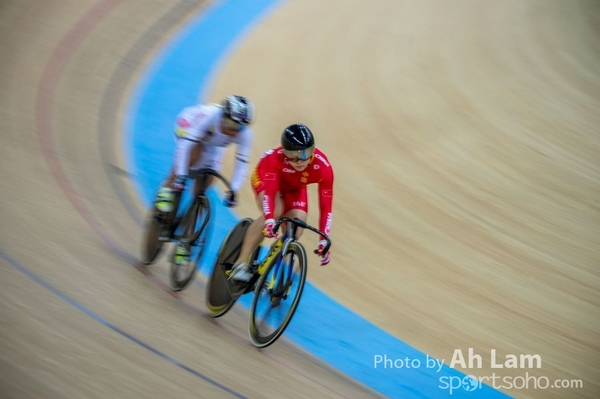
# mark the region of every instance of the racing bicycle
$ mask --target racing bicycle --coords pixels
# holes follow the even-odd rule
[[[171,290],[180,291],[187,287],[194,278],[200,261],[210,237],[210,228],[212,213],[210,201],[206,194],[206,189],[214,177],[221,181],[227,189],[231,190],[229,182],[218,172],[212,169],[205,168],[190,172],[188,178],[195,179],[199,187],[190,205],[183,211],[181,216],[162,212],[153,206],[148,213],[145,224],[142,242],[141,260],[144,265],[152,264],[156,259],[165,243],[175,243],[169,257],[170,269],[169,275]],[[178,244],[183,244],[190,252],[189,262],[184,265],[175,263],[175,251]],[[177,196],[174,210],[177,209],[182,196]]]
[[[308,263],[305,248],[296,238],[298,228],[306,229],[324,237],[327,243],[323,253],[327,253],[331,245],[331,241],[327,235],[303,221],[284,217],[276,221],[273,230],[275,234],[284,222],[286,226],[285,233],[271,245],[267,254],[263,259],[259,261],[260,245],[255,249],[250,258],[251,271],[254,276],[247,282],[240,282],[229,278],[235,262],[239,255],[246,231],[252,222],[250,218],[241,219],[232,229],[222,244],[207,286],[206,307],[209,315],[214,318],[220,317],[227,313],[241,296],[252,292],[253,296],[250,308],[249,321],[249,334],[252,344],[259,348],[264,348],[274,343],[283,333],[291,321],[300,301],[306,280]]]

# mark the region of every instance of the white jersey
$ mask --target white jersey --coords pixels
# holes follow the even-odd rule
[[[247,126],[241,129],[239,133],[234,137],[227,136],[221,132],[221,121],[223,110],[219,104],[207,104],[187,107],[182,110],[176,119],[175,126],[176,146],[174,164],[176,175],[189,175],[188,167],[191,149],[200,142],[204,149],[201,157],[195,165],[191,165],[190,169],[211,168],[219,172],[226,147],[232,144],[237,144],[234,172],[230,182],[232,190],[236,192],[240,189],[247,177],[247,166],[250,157],[253,133],[252,129]]]

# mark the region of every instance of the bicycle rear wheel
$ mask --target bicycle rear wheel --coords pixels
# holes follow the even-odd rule
[[[194,241],[189,243],[190,247],[190,261],[185,265],[176,265],[173,259],[176,249],[176,245],[173,249],[170,266],[170,279],[171,289],[175,291],[180,291],[186,288],[195,277],[198,267],[200,261],[210,237],[209,225],[211,214],[210,203],[207,199],[203,201],[199,200],[195,200],[189,208],[183,218],[179,228],[184,232],[190,223],[194,223],[194,228],[193,237],[198,236]]]
[[[163,227],[157,218],[156,210],[152,207],[147,213],[144,225],[143,232],[141,250],[141,262],[145,265],[150,265],[155,261],[163,246],[165,240],[160,240],[161,234],[163,230]]]
[[[206,306],[209,316],[216,318],[222,316],[229,311],[236,302],[240,295],[232,296],[230,284],[227,273],[231,268],[239,255],[246,231],[254,220],[247,218],[241,220],[234,226],[225,239],[222,244],[216,261],[207,285],[206,298]],[[253,260],[258,256],[258,248],[252,256]]]
[[[307,262],[305,249],[300,243],[296,242],[290,244],[285,254],[281,257],[276,257],[266,269],[257,282],[250,310],[249,323],[249,334],[252,344],[259,348],[264,348],[274,343],[283,333],[289,324],[300,302],[307,275]]]

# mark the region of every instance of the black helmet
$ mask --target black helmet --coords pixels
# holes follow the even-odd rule
[[[289,151],[300,151],[308,149],[314,146],[315,144],[314,138],[312,133],[308,127],[302,124],[294,124],[287,127],[283,132],[281,138],[281,145],[284,150]]]
[[[225,98],[222,103],[223,111],[224,116],[236,122],[246,125],[251,124],[253,120],[254,116],[254,108],[251,102],[246,98],[242,96],[234,95],[230,95]]]

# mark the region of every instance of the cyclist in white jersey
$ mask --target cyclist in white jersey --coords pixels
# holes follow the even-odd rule
[[[232,95],[225,98],[221,104],[202,104],[184,108],[177,117],[175,123],[175,134],[176,146],[174,154],[173,167],[169,175],[158,192],[155,203],[158,210],[172,215],[176,215],[181,193],[185,187],[185,181],[190,172],[198,169],[209,168],[219,171],[226,148],[232,144],[237,146],[234,169],[230,182],[232,191],[227,191],[224,203],[227,207],[237,206],[237,193],[247,179],[247,165],[249,161],[253,136],[253,130],[249,125],[253,122],[254,110],[252,103],[242,96]],[[182,264],[189,262],[189,249],[184,245],[179,245],[175,253],[175,263]],[[211,183],[212,177],[202,182],[198,181],[195,188],[196,192],[207,189]]]

